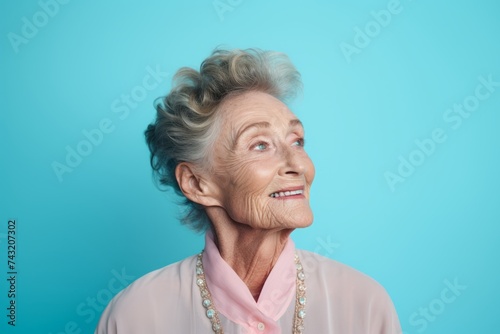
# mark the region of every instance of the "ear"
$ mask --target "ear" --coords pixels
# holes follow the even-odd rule
[[[184,195],[190,200],[206,207],[215,206],[220,206],[220,203],[216,194],[216,192],[209,179],[194,166],[191,163],[183,162],[178,164],[175,170],[175,175],[179,186]]]

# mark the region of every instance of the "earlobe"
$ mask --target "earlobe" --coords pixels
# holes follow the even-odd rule
[[[191,201],[207,207],[212,206],[219,206],[219,202],[215,197],[210,186],[210,183],[205,178],[203,174],[199,172],[197,168],[191,164],[186,162],[182,162],[177,165],[175,172],[176,177],[179,187],[185,196]]]

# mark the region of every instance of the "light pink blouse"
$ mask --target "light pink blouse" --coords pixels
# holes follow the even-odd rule
[[[210,233],[206,233],[203,261],[206,280],[225,333],[230,334],[292,333],[295,305],[296,271],[293,254],[298,253],[306,275],[306,316],[304,320],[305,333],[328,334],[400,334],[401,330],[397,315],[390,298],[384,289],[371,278],[343,264],[307,251],[295,250],[293,241],[289,239],[282,253],[267,279],[257,302],[241,279],[221,257]],[[196,255],[150,273],[137,280],[115,297],[106,308],[96,329],[95,334],[138,334],[171,333],[193,334],[212,333],[210,321],[206,316],[196,279]]]

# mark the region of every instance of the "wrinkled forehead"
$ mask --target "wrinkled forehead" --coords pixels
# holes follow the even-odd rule
[[[280,100],[266,93],[254,91],[244,93],[229,97],[220,105],[219,116],[221,124],[225,128],[230,128],[236,130],[239,128],[244,127],[252,123],[256,123],[267,122],[274,126],[288,126],[290,120],[297,118],[289,108]]]

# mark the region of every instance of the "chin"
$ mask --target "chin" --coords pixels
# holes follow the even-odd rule
[[[307,212],[309,213],[305,213],[301,218],[291,222],[290,223],[290,228],[295,228],[293,229],[300,228],[304,228],[309,226],[312,225],[313,221],[313,216],[312,212]]]
[[[296,228],[305,228],[311,226],[313,222],[312,218],[311,220],[309,220],[303,223],[299,224]]]

